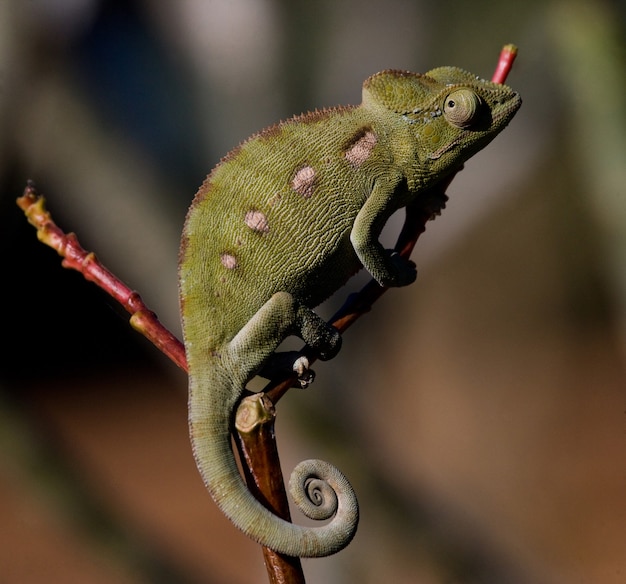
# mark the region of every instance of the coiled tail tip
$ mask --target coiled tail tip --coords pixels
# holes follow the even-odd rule
[[[334,466],[324,461],[311,459],[303,461],[296,466],[289,481],[289,488],[292,498],[304,515],[312,519],[321,521],[333,518],[331,522],[321,527],[303,528],[303,541],[309,549],[300,550],[299,557],[321,557],[331,555],[345,548],[352,540],[358,527],[359,515],[358,502],[354,491],[345,475]]]

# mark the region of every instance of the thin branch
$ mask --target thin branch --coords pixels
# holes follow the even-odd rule
[[[187,365],[184,346],[168,329],[161,324],[155,313],[148,308],[139,294],[131,289],[101,263],[93,252],[87,252],[80,244],[77,237],[74,233],[65,234],[55,223],[45,206],[45,198],[38,193],[33,183],[29,181],[22,196],[17,199],[17,204],[24,212],[28,220],[37,230],[37,236],[40,241],[56,250],[63,258],[62,267],[79,271],[86,279],[94,283],[104,290],[116,300],[131,314],[130,323],[133,328],[145,336],[177,365],[187,372]]]
[[[45,199],[37,193],[33,184],[29,182],[22,196],[16,201],[24,211],[30,223],[36,227],[38,238],[64,256],[62,266],[77,270],[112,296],[131,314],[131,325],[145,336],[181,368],[187,371],[184,345],[159,322],[155,314],[148,309],[138,293],[134,292],[99,262],[94,254],[84,251],[73,232],[67,235],[55,225],[45,207]],[[289,521],[289,512],[274,432],[275,404],[295,382],[294,378],[270,382],[264,391],[245,399],[237,415],[239,421],[249,414],[253,424],[246,429],[237,423],[238,431],[235,436],[249,487],[256,497],[275,513]],[[445,191],[454,177],[452,176],[446,183],[420,197],[420,203],[406,207],[406,220],[394,249],[404,257],[409,258],[419,236],[425,229],[426,223],[445,206]],[[343,333],[359,318],[370,310],[372,306],[387,290],[372,280],[357,293],[350,296],[330,322]],[[299,560],[281,555],[263,547],[269,577],[272,584],[299,584],[305,582]],[[515,45],[506,45],[501,51],[492,82],[501,84],[505,82],[517,54]],[[312,363],[317,357],[308,346],[302,349]],[[250,410],[249,399],[255,400],[258,404]]]
[[[504,84],[511,70],[519,49],[513,44],[508,44],[502,48],[496,68],[491,80],[493,83]]]

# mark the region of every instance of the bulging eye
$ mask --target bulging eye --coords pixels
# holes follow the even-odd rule
[[[444,107],[444,115],[450,124],[460,128],[467,128],[473,124],[477,119],[479,115],[482,101],[476,93],[468,89],[459,89],[452,92],[445,98]]]

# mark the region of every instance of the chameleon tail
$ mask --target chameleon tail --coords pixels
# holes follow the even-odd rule
[[[247,535],[262,545],[289,556],[300,557],[323,557],[338,552],[350,543],[356,531],[358,520],[358,506],[356,497],[348,481],[339,470],[324,461],[307,460],[296,466],[290,480],[290,491],[294,500],[304,514],[313,519],[321,520],[333,517],[331,522],[320,527],[305,527],[294,525],[273,514],[252,496],[239,472],[231,446],[231,417],[239,399],[245,380],[230,378],[225,369],[214,365],[210,367],[202,367],[203,371],[190,377],[189,417],[190,431],[195,459],[206,486],[217,505],[232,522]]]

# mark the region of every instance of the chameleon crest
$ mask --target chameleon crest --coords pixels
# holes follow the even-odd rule
[[[506,86],[482,80],[457,68],[443,67],[422,75],[401,71],[383,71],[365,81],[361,106],[341,107],[301,115],[259,132],[228,154],[209,175],[190,206],[182,237],[179,268],[181,313],[189,371],[189,425],[195,459],[211,497],[236,526],[261,544],[290,556],[315,557],[332,554],[349,544],[358,524],[358,502],[348,482],[337,469],[321,461],[306,461],[295,468],[290,484],[292,495],[304,512],[316,519],[333,517],[329,523],[320,527],[301,527],[280,519],[262,506],[248,491],[238,471],[230,443],[234,412],[248,381],[257,374],[268,375],[283,361],[273,353],[286,336],[297,335],[318,351],[322,359],[332,358],[340,348],[340,335],[312,311],[363,266],[383,286],[405,286],[416,279],[415,264],[385,249],[377,240],[389,216],[408,204],[433,204],[431,194],[470,157],[491,141],[507,124],[521,105],[520,96]],[[336,494],[336,503],[323,517],[308,505],[310,477],[327,481]],[[307,379],[307,362],[293,357],[292,368]]]

